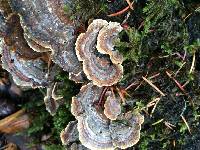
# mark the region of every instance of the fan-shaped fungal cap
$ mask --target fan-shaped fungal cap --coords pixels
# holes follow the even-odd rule
[[[132,146],[139,141],[141,124],[143,123],[143,117],[139,114],[132,114],[131,112],[124,114],[119,115],[119,121],[112,121],[107,118],[104,114],[102,110],[98,109],[95,104],[97,104],[100,98],[103,91],[103,88],[94,85],[90,83],[89,84],[81,88],[80,93],[75,97],[73,99],[71,110],[73,115],[75,116],[78,121],[78,125],[79,139],[83,145],[90,149],[95,150],[113,150],[118,147],[124,149]]]
[[[62,0],[58,0],[56,3],[54,0],[54,4],[49,4],[53,1],[51,0],[39,0],[35,1],[29,0],[24,1],[22,0],[9,0],[11,8],[12,8],[14,12],[20,14],[21,18],[21,22],[26,34],[30,36],[33,40],[38,41],[37,43],[41,43],[44,47],[51,45],[52,44],[50,43],[55,41],[59,43],[63,43],[63,45],[65,41],[68,41],[68,35],[71,31],[73,34],[73,27],[68,24],[66,25],[61,21],[59,16],[56,15],[60,14],[56,12],[56,11],[60,12],[61,6],[57,6],[59,2],[65,2]],[[55,7],[59,8],[60,9],[55,9]]]
[[[48,52],[52,50],[50,48],[46,48],[42,46],[37,43],[27,35],[25,34],[24,33],[24,37],[26,41],[30,48],[32,48],[34,51],[39,52]]]
[[[121,122],[111,122],[110,126],[109,127],[112,139],[113,139],[113,145],[122,149],[125,149],[134,145],[139,141],[140,137],[141,124],[144,122],[144,117],[138,113],[133,114],[132,112],[126,112],[122,118],[121,117]]]
[[[72,98],[71,111],[74,116],[77,117],[84,113],[90,113],[91,109],[95,108],[94,107],[95,102],[98,102],[100,96],[102,91],[103,91],[103,88],[102,88],[95,86],[91,83],[90,83],[86,85],[81,87],[79,94],[77,96],[73,97]]]
[[[46,86],[48,83],[46,76],[47,68],[46,69],[45,64],[41,59],[29,60],[24,60],[20,58],[19,58],[18,54],[14,53],[14,52],[9,50],[10,47],[4,44],[2,50],[2,55],[1,59],[2,63],[2,67],[6,70],[12,75],[13,79],[17,85],[22,86],[30,86],[34,87],[39,86]]]
[[[66,71],[76,74],[80,73],[80,64],[76,57],[73,45],[74,45],[74,27],[62,9],[65,5],[69,3],[69,0],[56,0],[58,1],[50,0],[39,0],[35,1],[29,0],[9,0],[12,10],[21,15],[21,23],[25,33],[27,36],[38,44],[46,48],[50,48],[52,51],[52,60]]]
[[[48,67],[47,69],[48,54],[44,53],[39,53],[35,52],[29,47],[24,38],[23,33],[23,29],[22,29],[20,24],[18,15],[13,14],[15,15],[10,15],[6,23],[8,24],[8,31],[5,37],[4,36],[4,41],[2,45],[2,67],[12,74],[12,76],[17,85],[24,86],[45,86],[48,84],[47,77],[46,78]]]
[[[108,131],[109,120],[102,116],[102,115],[95,112],[92,113],[94,114],[88,115],[85,114],[78,117],[78,123],[79,139],[84,146],[90,149],[97,150],[113,150],[114,148],[113,144],[112,143],[112,138],[111,138],[109,130]]]
[[[109,25],[103,27],[100,31],[98,35],[97,42],[97,49],[100,53],[105,54],[111,55],[110,56],[110,60],[111,58],[112,63],[117,64],[122,64],[123,60],[123,56],[118,51],[114,49],[114,42],[118,37],[118,35],[123,29],[119,23],[115,22],[109,22]]]
[[[119,64],[113,64],[110,60],[106,55],[99,54],[97,50],[96,49],[96,45],[97,37],[99,32],[103,27],[108,25],[108,23],[104,20],[98,19],[96,20],[95,20],[90,24],[86,33],[80,34],[76,42],[76,53],[80,61],[83,61],[83,70],[89,80],[92,80],[94,85],[96,85],[100,87],[103,86],[110,86],[116,83],[121,79],[123,72],[123,67]]]
[[[46,107],[46,109],[51,115],[55,115],[56,112],[59,106],[59,105],[56,99],[53,97],[54,95],[55,84],[51,84],[47,89],[47,94],[44,98],[44,102]]]
[[[5,43],[8,47],[9,45],[9,50],[14,52],[15,53],[21,58],[29,60],[32,59],[42,58],[46,57],[46,53],[38,53],[32,50],[29,46],[24,38],[23,30],[20,23],[20,19],[18,15],[14,14],[12,14],[7,18],[7,22],[6,22],[8,27],[6,36],[4,38]]]
[[[104,20],[100,19],[96,19],[89,25],[87,30],[86,33],[81,33],[78,37],[76,41],[76,54],[79,60],[79,61],[83,61],[89,59],[90,59],[92,53],[95,53],[96,49],[95,50],[95,45],[98,34],[101,29],[108,24],[108,22]]]
[[[77,118],[78,122],[79,139],[83,145],[90,149],[95,149],[93,150],[100,149],[106,149],[113,148],[111,139],[108,128],[109,120],[101,113],[95,108],[95,103],[97,103],[103,90],[104,89],[96,86],[92,86],[94,85],[90,83],[87,85],[82,87],[79,94],[75,97],[73,97],[72,105],[71,110],[72,114]]]
[[[79,136],[77,126],[77,121],[72,121],[68,123],[67,127],[63,130],[61,132],[60,137],[63,145],[65,145],[66,149],[67,150],[90,150],[88,149],[81,144],[80,144],[79,140]]]
[[[70,143],[74,142],[78,140],[78,134],[77,125],[77,121],[71,121],[64,130],[62,130],[60,135],[61,139],[63,145],[68,145]]]
[[[64,44],[53,44],[51,45],[52,49],[52,52],[51,57],[54,63],[58,64],[64,71],[68,71],[70,73],[74,73],[72,74],[78,75],[82,70],[82,69],[81,65],[76,56],[75,51],[73,45],[73,39],[72,41],[68,41],[68,43]]]
[[[101,58],[100,57],[96,57],[96,55],[92,55],[90,58],[90,60],[85,60],[83,63],[83,70],[89,80],[92,80],[94,85],[96,85],[100,87],[105,86],[110,86],[117,83],[122,77],[123,73],[123,67],[120,65],[112,64],[109,59],[105,56]]]
[[[109,95],[106,100],[104,106],[104,113],[108,119],[109,118],[111,120],[116,120],[118,116],[119,115],[121,114],[121,110],[120,99],[119,97],[114,97],[116,96],[110,93],[109,94]]]

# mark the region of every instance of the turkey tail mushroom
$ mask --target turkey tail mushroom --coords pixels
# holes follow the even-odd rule
[[[12,10],[20,15],[22,27],[23,27],[25,36],[48,50],[49,48],[51,51],[51,59],[62,68],[70,73],[77,74],[82,70],[80,63],[77,58],[75,52],[74,48],[74,44],[75,34],[74,36],[75,27],[74,23],[70,21],[69,16],[62,9],[65,5],[69,5],[71,4],[69,0],[56,0],[58,1],[50,0],[39,0],[35,1],[29,0],[9,0]],[[30,47],[34,43],[29,40],[29,41]],[[42,49],[43,52],[46,49]]]
[[[67,145],[78,140],[78,134],[77,125],[77,121],[73,121],[69,122],[69,123],[65,129],[61,131],[60,137],[63,145]]]
[[[117,83],[122,77],[123,73],[123,68],[121,64],[115,64],[105,55],[100,54],[96,48],[97,37],[100,31],[106,26],[108,26],[108,22],[104,20],[100,19],[95,19],[89,26],[86,32],[79,35],[76,42],[76,53],[79,60],[79,61],[83,61],[83,70],[89,80],[92,80],[93,84],[99,86],[99,87],[106,86],[110,86]],[[105,42],[107,42],[106,39]]]
[[[100,53],[104,54],[108,54],[109,55],[112,62],[112,63],[117,64],[122,64],[123,60],[123,56],[118,51],[114,49],[114,43],[115,41],[118,37],[118,35],[123,29],[119,23],[115,22],[109,22],[109,24],[108,25],[103,27],[100,31],[98,35],[97,42],[97,49]]]
[[[108,119],[109,118],[111,120],[116,120],[117,118],[121,113],[121,105],[120,103],[121,99],[110,93],[109,93],[108,97],[106,99],[104,106],[104,113]]]
[[[89,83],[81,88],[80,93],[75,97],[73,97],[71,109],[72,114],[74,115],[78,122],[77,125],[79,135],[79,139],[84,146],[90,149],[95,150],[113,150],[119,148],[125,149],[132,146],[137,143],[140,137],[140,133],[141,125],[144,119],[138,112],[137,114],[130,112],[123,114],[119,114],[115,122],[106,117],[101,109],[96,105],[100,99],[103,88]]]
[[[16,84],[22,86],[43,87],[47,85],[48,83],[47,76],[46,78],[48,63],[47,65],[48,58],[48,54],[46,53],[38,53],[33,51],[28,45],[24,38],[23,34],[23,30],[21,27],[19,20],[19,16],[15,14],[11,14],[7,20],[6,22],[8,26],[6,36],[4,36],[4,40],[1,44],[2,50],[2,58],[1,56],[2,63],[2,67],[9,72],[12,76]]]

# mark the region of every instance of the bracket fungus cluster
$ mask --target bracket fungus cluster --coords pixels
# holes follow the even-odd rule
[[[33,51],[28,45],[24,38],[23,34],[23,30],[19,21],[20,21],[19,16],[16,14],[11,13],[7,18],[4,18],[5,22],[4,21],[6,29],[2,37],[3,41],[1,43],[1,52],[2,56],[1,59],[2,63],[2,67],[7,70],[11,74],[13,78],[16,83],[17,84],[21,86],[31,86],[33,87],[44,86],[47,84],[47,80],[46,75],[47,65],[46,60],[48,59],[48,55],[45,53],[38,53]]]
[[[116,23],[112,22],[108,23],[107,21],[100,19],[95,19],[89,26],[86,32],[79,35],[76,41],[76,53],[79,60],[83,62],[83,70],[89,80],[92,80],[93,84],[99,86],[99,87],[106,86],[110,86],[116,83],[122,78],[123,72],[123,68],[121,64],[122,64],[123,58],[118,52],[114,50],[114,46],[113,42],[117,37],[119,32],[121,32],[122,28],[119,23]]]
[[[22,27],[23,27],[25,36],[30,39],[34,42],[51,51],[51,57],[53,61],[66,71],[74,74],[78,74],[81,70],[81,66],[76,57],[74,49],[74,41],[75,37],[74,32],[75,28],[74,23],[70,21],[69,16],[66,15],[62,9],[66,4],[70,5],[70,0],[56,0],[58,1],[50,0],[39,0],[35,1],[29,0],[24,1],[22,0],[9,0],[12,10],[20,15]],[[33,44],[29,42],[30,45]]]
[[[112,86],[120,81],[123,75],[123,56],[114,48],[114,43],[122,29],[121,25],[116,22],[107,22],[106,20],[98,19],[94,20],[88,27],[87,31],[79,35],[77,39],[75,33],[76,27],[76,23],[71,21],[63,9],[66,4],[71,5],[73,1],[67,0],[0,0],[0,38],[4,39],[0,43],[2,67],[8,71],[12,76],[17,85],[24,87],[44,87],[48,90],[44,100],[47,110],[54,116],[59,105],[58,100],[63,97],[57,97],[54,92],[57,85],[54,82],[54,76],[58,66],[69,73],[69,78],[77,82],[83,82],[88,79],[92,81],[86,85],[82,86],[79,94],[72,98],[71,111],[77,120],[69,123],[66,129],[61,132],[61,139],[64,145],[70,145],[70,149],[114,150],[116,148],[125,149],[132,146],[138,142],[140,135],[140,131],[144,118],[138,113],[134,113],[130,111],[124,112],[122,108],[121,98],[114,95],[113,91],[105,91],[105,97],[104,110],[100,108],[98,104],[104,91],[105,87]],[[80,140],[81,144],[77,141]]]
[[[105,115],[103,111],[96,105],[100,98],[101,94],[103,90],[103,87],[99,87],[90,83],[81,88],[80,92],[77,96],[72,98],[71,112],[74,115],[78,122],[77,127],[79,135],[79,139],[84,146],[90,149],[95,150],[106,150],[108,149],[113,150],[117,148],[125,149],[132,146],[137,143],[140,137],[140,133],[141,125],[144,120],[143,116],[138,113],[134,113],[130,111],[122,114],[121,109],[117,117],[110,117],[111,119],[107,118],[111,115]],[[61,134],[61,139],[65,132],[68,136],[69,140],[71,135],[67,134],[65,129]],[[61,141],[67,141],[66,140]]]

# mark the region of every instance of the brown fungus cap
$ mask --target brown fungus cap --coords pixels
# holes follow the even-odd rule
[[[78,134],[77,125],[77,121],[72,121],[68,123],[67,127],[63,130],[61,132],[60,137],[63,145],[67,145],[73,142],[76,142],[78,139]]]
[[[99,101],[103,88],[94,85],[90,83],[85,86],[81,88],[80,93],[75,97],[73,99],[71,110],[73,115],[74,115],[78,122],[77,126],[79,134],[79,139],[84,146],[90,149],[95,150],[113,150],[117,148],[125,149],[132,146],[137,143],[140,137],[140,133],[141,125],[144,119],[142,115],[129,112],[124,114],[120,114],[118,121],[113,121],[107,118],[104,114],[102,110],[98,108],[97,104]]]
[[[31,40],[43,47],[51,49],[52,53],[52,60],[62,68],[63,70],[77,74],[81,71],[81,66],[76,56],[75,51],[73,46],[74,44],[74,30],[75,28],[68,18],[68,16],[62,10],[63,7],[71,1],[65,0],[56,0],[58,1],[50,0],[39,0],[35,1],[29,0],[9,0],[10,6],[14,12],[19,14],[21,18],[21,23],[25,33],[24,34],[28,36]]]
[[[20,58],[15,52],[9,50],[11,48],[3,43],[2,51],[2,55],[1,59],[2,63],[2,67],[5,69],[12,75],[13,79],[17,85],[24,87],[43,87],[47,85],[48,83],[48,81],[46,75],[47,70],[47,66],[45,67],[46,64],[40,59],[39,58],[34,60],[25,60]]]
[[[44,53],[38,53],[33,51],[28,45],[23,35],[23,30],[19,22],[19,16],[15,14],[13,14],[8,17],[6,24],[8,25],[8,29],[6,35],[5,37],[4,35],[4,42],[2,42],[2,58],[1,56],[2,63],[2,67],[8,71],[12,76],[17,85],[23,86],[42,87],[47,86],[48,82],[46,75],[48,71],[47,70],[47,66],[48,54]]]
[[[107,21],[100,19],[96,19],[89,25],[88,30],[84,33],[80,34],[76,42],[76,53],[79,60],[79,61],[83,61],[83,70],[89,80],[92,80],[94,85],[96,85],[100,87],[105,86],[110,86],[117,83],[122,77],[123,73],[123,68],[121,64],[113,64],[111,60],[105,55],[99,54],[96,48],[97,37],[99,33],[99,32],[103,27],[108,25]]]
[[[95,149],[93,150],[102,149],[112,149],[113,147],[110,134],[108,129],[109,121],[106,117],[95,108],[95,103],[97,103],[101,94],[103,90],[103,88],[101,88],[90,83],[85,86],[81,88],[80,93],[75,97],[73,97],[73,100],[71,110],[72,114],[75,116],[78,121],[78,123],[79,139],[84,146],[90,149]]]
[[[7,22],[6,22],[8,27],[6,36],[4,38],[5,43],[8,47],[9,45],[9,50],[12,51],[17,54],[20,58],[28,60],[34,59],[41,58],[45,60],[47,59],[47,54],[45,53],[38,53],[34,51],[29,46],[26,41],[24,37],[23,30],[20,23],[20,19],[18,15],[14,14],[12,14],[7,18]]]
[[[108,129],[109,121],[103,118],[100,114],[93,112],[93,114],[89,115],[82,115],[78,117],[78,123],[79,139],[84,146],[90,149],[97,150],[113,150],[114,148],[113,144],[112,143],[112,139],[111,137]]]
[[[82,86],[78,95],[74,97],[72,97],[71,111],[74,116],[77,117],[84,113],[90,113],[91,109],[94,109],[93,106],[95,103],[96,102],[98,102],[100,96],[103,90],[103,88],[96,86],[95,87],[92,83],[88,83],[87,85]]]
[[[44,96],[44,101],[46,108],[46,109],[52,116],[55,115],[56,112],[59,106],[59,102],[58,104],[56,97],[54,97],[54,92],[56,84],[52,83],[48,88],[47,86],[47,93],[45,97]]]
[[[100,31],[98,35],[97,42],[97,49],[100,53],[105,54],[111,55],[110,56],[110,60],[111,58],[112,63],[117,64],[122,64],[123,60],[123,56],[118,51],[114,49],[114,42],[118,37],[118,35],[123,29],[119,23],[115,22],[109,22],[109,24],[108,25],[103,27]]]
[[[121,105],[120,101],[121,101],[120,97],[117,97],[111,93],[109,93],[108,97],[106,99],[104,106],[104,113],[108,119],[109,118],[111,120],[116,120],[117,118],[121,113]]]
[[[65,146],[66,150],[90,150],[88,149],[81,144],[80,145],[79,139],[79,135],[77,127],[77,121],[70,121],[65,129],[61,131],[60,136],[61,140],[63,145]]]
[[[83,61],[89,59],[90,59],[92,53],[93,54],[96,50],[95,48],[96,40],[100,30],[105,26],[109,23],[108,22],[104,20],[100,19],[96,19],[89,25],[87,30],[86,33],[81,33],[78,37],[76,41],[76,54],[79,60],[79,61]]]
[[[134,145],[139,141],[140,137],[141,124],[144,122],[144,118],[141,114],[133,112],[128,112],[124,114],[123,115],[119,122],[111,122],[110,126],[109,127],[109,131],[110,129],[111,136],[113,140],[113,145],[119,148],[124,149],[125,149]]]
[[[48,52],[52,50],[50,48],[46,48],[42,46],[29,37],[27,34],[24,34],[24,37],[26,41],[30,48],[37,52],[41,52],[39,53],[44,52]]]

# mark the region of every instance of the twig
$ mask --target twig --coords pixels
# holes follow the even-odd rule
[[[108,89],[108,87],[105,87],[103,90],[99,99],[98,106],[102,106],[101,105],[103,101],[104,96]]]
[[[131,87],[139,84],[139,81],[135,81],[129,85],[125,88],[125,91],[129,90]]]
[[[176,77],[179,72],[183,67],[186,63],[185,61],[179,68],[176,72],[174,76]]]
[[[131,14],[131,12],[128,12],[125,18],[121,24],[122,26],[125,25],[125,24],[130,16]]]
[[[194,105],[193,101],[186,91],[185,90],[183,86],[173,77],[172,76],[167,70],[166,73],[169,77],[170,78],[175,82],[178,87],[183,93],[184,94],[187,96],[188,96],[189,99],[192,106],[194,107]]]
[[[195,59],[195,54],[194,52],[193,57],[192,63],[189,73],[190,74],[194,71]]]
[[[132,9],[133,10],[134,9],[131,2],[129,1],[131,0],[126,0],[126,1],[128,4],[131,10]]]
[[[188,84],[189,84],[190,81],[189,80],[185,82],[182,86],[183,87],[184,87]]]
[[[159,88],[154,85],[151,81],[144,77],[142,77],[144,81],[145,81],[151,86],[158,92],[163,96],[165,96],[165,95]]]
[[[187,18],[188,18],[193,14],[191,13],[189,14],[185,17],[183,21],[185,22]]]
[[[191,134],[191,130],[186,120],[182,114],[181,117],[187,128],[190,134]]]
[[[144,80],[143,79],[135,89],[134,91],[137,91],[135,90],[139,89],[139,87],[143,84]],[[145,76],[145,78],[148,74],[148,71]]]
[[[124,13],[129,10],[130,6],[128,6],[126,7],[120,11],[116,12],[117,13],[113,13],[107,16],[111,17],[118,16]],[[132,6],[134,2],[132,2],[131,4]]]
[[[166,121],[164,122],[165,126],[167,126],[169,129],[174,130],[173,127],[175,128],[176,126]]]
[[[4,150],[8,148],[8,145],[6,145],[2,147],[1,146],[0,150]]]
[[[158,124],[164,121],[164,119],[161,119],[156,122],[152,124],[153,126]]]
[[[150,77],[148,78],[151,79],[152,79],[160,75],[160,73],[156,73],[158,74],[153,75]]]
[[[160,98],[156,98],[156,102],[150,114],[151,117],[152,115],[153,114],[155,110],[157,105],[159,102],[161,98],[159,97]]]
[[[126,104],[126,100],[125,100],[124,96],[119,88],[116,87],[117,90],[121,99],[122,99],[123,104]]]

